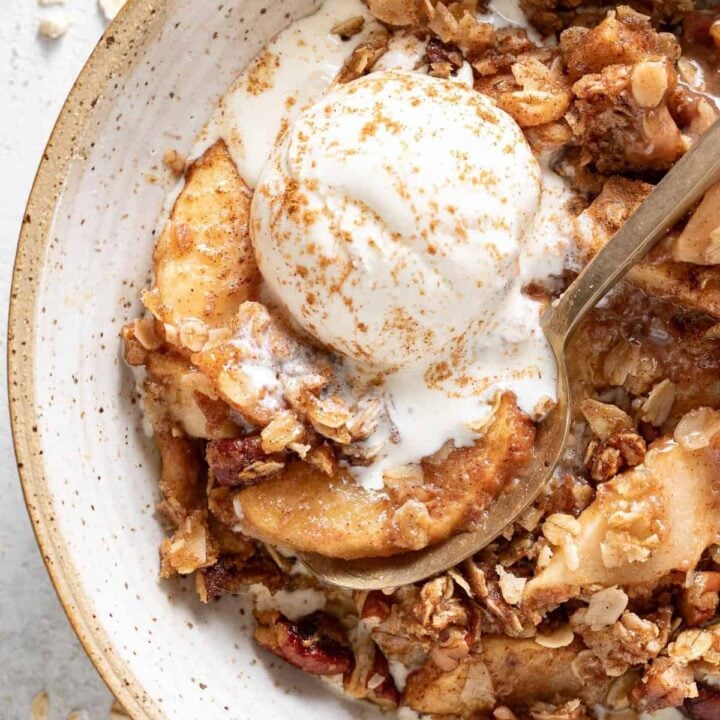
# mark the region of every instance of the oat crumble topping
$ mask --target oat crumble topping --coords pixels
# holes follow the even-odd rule
[[[498,395],[493,416],[475,427],[477,442],[461,449],[448,442],[433,456],[386,472],[384,491],[360,491],[347,469],[371,463],[379,450],[371,443],[385,412],[372,377],[351,398],[338,391],[336,358],[289,323],[263,292],[249,237],[251,191],[240,177],[222,140],[187,168],[184,188],[155,247],[153,286],[142,297],[149,314],[122,329],[126,362],[145,371],[142,398],[162,459],[160,510],[172,528],[161,548],[161,576],[193,575],[202,603],[262,585],[271,597],[311,591],[325,599],[322,608],[304,616],[257,606],[255,639],[263,648],[309,673],[339,678],[347,695],[390,709],[404,706],[433,717],[552,720],[635,719],[641,713],[679,706],[691,720],[720,717],[720,626],[716,626],[720,594],[720,186],[711,189],[701,204],[654,249],[582,326],[568,351],[576,404],[573,430],[561,470],[540,496],[501,537],[464,563],[426,582],[380,591],[353,593],[325,586],[299,570],[293,554],[307,549],[347,558],[383,555],[423,548],[473,524],[507,480],[518,475],[531,455],[536,426],[508,393]],[[695,9],[693,0],[638,0],[627,5],[563,0],[520,0],[534,31],[491,23],[478,0],[367,0],[379,27],[351,52],[336,82],[349,83],[371,73],[397,37],[413,36],[425,45],[420,71],[441,79],[469,73],[475,90],[492,98],[522,129],[534,152],[545,157],[574,190],[578,245],[557,287],[527,289],[550,303],[641,203],[653,186],[718,117],[720,86],[720,9]],[[266,52],[254,64],[250,92],[261,93],[278,65]],[[337,23],[332,32],[345,42],[368,29],[364,16]],[[310,213],[302,193],[289,192],[283,201],[291,213]],[[185,158],[168,150],[164,163],[176,174],[185,173]],[[308,308],[333,288],[308,288]],[[450,369],[438,362],[430,374],[438,383]],[[376,122],[387,130],[396,120],[378,115]],[[297,267],[297,281],[302,283],[308,268]]]

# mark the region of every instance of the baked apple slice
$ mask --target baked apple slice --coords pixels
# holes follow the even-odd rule
[[[587,682],[576,671],[576,660],[585,647],[578,640],[568,646],[556,648],[543,647],[533,639],[512,638],[501,636],[484,636],[479,654],[469,655],[452,670],[441,670],[430,657],[416,670],[409,675],[403,696],[403,703],[419,713],[462,716],[472,713],[487,713],[499,704],[526,706],[538,701],[563,702],[579,699],[588,704],[603,702],[612,679],[608,678],[601,682]]]
[[[339,470],[331,477],[305,462],[296,461],[276,476],[260,484],[239,491],[235,497],[235,508],[245,533],[267,542],[300,551],[347,559],[388,556],[422,548],[441,541],[473,522],[507,483],[520,476],[531,457],[535,433],[534,424],[519,409],[512,394],[506,393],[501,398],[486,432],[473,446],[454,449],[441,459],[422,461],[423,482],[410,491],[406,487],[402,494],[366,490],[356,483],[348,471]]]
[[[704,550],[715,541],[720,530],[720,502],[717,491],[720,474],[720,451],[711,445],[697,450],[688,450],[668,438],[655,444],[647,454],[644,464],[600,486],[595,500],[579,517],[578,532],[570,534],[555,550],[549,565],[526,585],[523,603],[529,607],[544,608],[557,605],[577,595],[585,588],[620,586],[650,593],[672,571],[686,572],[695,568]]]
[[[206,339],[207,329],[222,327],[234,317],[241,303],[255,295],[259,278],[250,240],[248,227],[251,193],[238,173],[223,141],[217,141],[187,171],[184,187],[180,193],[156,245],[153,257],[154,287],[143,295],[144,304],[165,327],[167,341],[198,351]]]

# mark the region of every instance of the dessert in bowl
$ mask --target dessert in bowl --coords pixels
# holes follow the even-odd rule
[[[144,315],[123,327],[127,363],[138,369],[139,392],[162,459],[160,509],[172,528],[160,551],[162,577],[191,575],[202,602],[232,593],[251,597],[259,646],[357,698],[380,706],[443,717],[592,717],[608,713],[626,716],[680,706],[696,718],[714,710],[718,636],[711,623],[718,606],[717,411],[717,188],[644,260],[581,329],[569,357],[579,400],[572,437],[560,470],[537,501],[492,544],[448,573],[411,585],[362,594],[325,586],[306,573],[297,555],[307,551],[347,559],[387,556],[424,549],[472,526],[504,488],[521,479],[533,451],[534,431],[554,401],[554,366],[540,327],[541,313],[716,117],[717,16],[676,3],[599,9],[527,2],[523,10],[475,3],[355,2],[328,0],[316,14],[292,24],[269,44],[223,97],[200,136],[157,240]]]

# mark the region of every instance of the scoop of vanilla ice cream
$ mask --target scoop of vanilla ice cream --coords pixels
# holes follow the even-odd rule
[[[269,287],[307,331],[328,347],[361,362],[384,368],[411,368],[467,346],[480,346],[483,333],[495,328],[511,286],[518,276],[525,234],[539,208],[541,191],[541,169],[517,124],[490,99],[452,79],[438,79],[415,73],[384,71],[338,86],[302,113],[277,146],[257,185],[252,207],[252,235],[259,267]]]

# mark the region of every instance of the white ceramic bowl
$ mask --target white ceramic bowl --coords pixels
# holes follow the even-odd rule
[[[25,494],[41,549],[62,602],[86,650],[113,692],[134,718],[263,720],[378,717],[377,710],[337,699],[320,682],[282,664],[256,648],[251,639],[251,623],[241,598],[224,597],[219,603],[201,607],[191,586],[159,581],[157,548],[164,534],[154,508],[157,498],[157,462],[152,444],[143,434],[131,376],[121,362],[118,332],[124,322],[138,314],[138,293],[148,280],[154,231],[169,185],[159,162],[167,146],[186,152],[220,94],[255,53],[288,22],[313,10],[313,0],[131,0],[104,36],[71,93],[44,156],[28,206],[15,270],[9,344],[9,376],[15,443]],[[150,174],[165,177],[165,182],[149,182]]]

